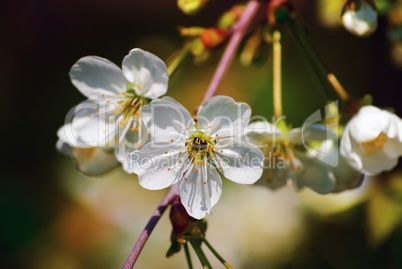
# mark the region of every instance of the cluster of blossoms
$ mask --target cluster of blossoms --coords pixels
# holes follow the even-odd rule
[[[222,96],[214,97],[207,101],[200,107],[195,122],[191,117],[190,113],[182,106],[171,98],[165,97],[161,99],[156,98],[166,93],[168,80],[167,69],[160,59],[148,52],[133,48],[123,61],[123,71],[107,60],[99,57],[84,57],[74,64],[70,72],[72,82],[88,99],[75,108],[71,120],[58,131],[59,140],[56,147],[61,151],[72,154],[80,171],[88,175],[100,175],[116,167],[117,163],[121,162],[125,171],[138,174],[141,186],[150,189],[163,189],[181,180],[180,196],[183,204],[191,216],[199,219],[205,217],[205,212],[209,213],[220,197],[222,189],[221,177],[218,170],[226,177],[238,183],[251,184],[260,178],[262,171],[262,152],[254,145],[244,141],[244,130],[250,120],[251,108],[243,103],[237,103],[231,98]]]
[[[134,48],[124,59],[122,70],[109,61],[99,57],[84,57],[74,64],[70,73],[72,83],[89,99],[76,106],[71,120],[58,131],[59,140],[56,146],[60,151],[71,154],[77,163],[78,170],[88,175],[100,175],[113,169],[121,162],[125,172],[138,174],[140,186],[153,190],[161,189],[180,183],[180,195],[183,205],[190,216],[199,219],[204,218],[218,201],[222,192],[221,175],[237,183],[244,184],[260,183],[274,189],[287,185],[293,185],[299,189],[305,186],[321,194],[340,191],[358,186],[362,180],[361,173],[372,175],[392,169],[397,163],[398,157],[402,155],[402,121],[396,115],[372,106],[363,106],[345,127],[340,143],[340,157],[338,153],[338,136],[333,130],[322,124],[314,124],[299,128],[283,130],[265,121],[250,122],[251,109],[247,104],[235,102],[231,97],[215,96],[202,103],[194,119],[181,104],[169,97],[157,98],[167,92],[168,75],[165,64],[153,54]],[[310,148],[312,142],[315,146]]]

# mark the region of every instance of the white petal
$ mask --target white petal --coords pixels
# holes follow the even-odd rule
[[[393,114],[388,112],[390,115],[391,120],[389,126],[383,131],[384,133],[387,137],[387,141],[385,142],[383,150],[389,158],[399,158],[402,154],[402,120],[397,116]]]
[[[251,143],[252,143],[259,147],[259,148],[263,148],[267,147],[267,143],[269,140],[274,141],[283,137],[283,135],[281,131],[275,126],[265,121],[259,121],[251,123],[246,127],[245,131],[246,137],[244,138]]]
[[[295,174],[294,179],[295,183],[299,186],[305,186],[311,189],[320,194],[325,194],[331,192],[335,187],[335,178],[332,172],[326,164],[312,157],[307,156],[302,153],[295,153],[303,165],[303,170]]]
[[[295,144],[301,144],[305,145],[305,143],[312,141],[322,141],[330,139],[334,140],[338,138],[336,133],[330,128],[322,124],[313,124],[300,128],[292,129],[287,135],[289,140]]]
[[[69,153],[73,147],[88,147],[88,145],[84,143],[79,143],[81,142],[77,140],[73,133],[72,129],[72,125],[73,124],[69,123],[64,125],[57,131],[57,135],[59,139],[57,143],[56,147],[60,152],[65,153]]]
[[[139,151],[135,151],[128,155],[128,159],[129,169],[138,175],[140,185],[147,189],[154,190],[163,189],[175,183],[183,177],[183,173],[186,169],[188,160],[185,147],[170,143],[154,143],[152,142],[147,144]]]
[[[382,110],[385,112],[389,114],[390,119],[390,123],[388,127],[383,130],[383,131],[386,135],[389,138],[399,140],[397,141],[402,142],[402,120],[397,116],[385,110]]]
[[[135,151],[135,150],[139,150],[145,145],[150,142],[150,135],[148,135],[145,126],[140,118],[136,117],[129,123],[127,127],[120,129],[121,134],[118,134],[119,141],[115,147],[115,155],[118,161],[122,163],[123,170],[128,173],[132,173],[128,162],[127,155]],[[137,130],[138,129],[131,130],[131,127],[136,128],[141,123],[141,127]]]
[[[231,136],[236,135],[243,131],[249,122],[251,114],[251,108],[245,103],[237,103],[232,98],[225,96],[214,96],[202,104],[197,113],[198,125],[199,129],[209,135],[213,136],[218,133],[221,136]]]
[[[245,130],[246,134],[250,133],[265,134],[282,133],[276,126],[266,121],[255,121],[257,122],[253,122],[248,125]]]
[[[90,147],[112,147],[118,125],[118,118],[114,114],[118,104],[116,104],[114,100],[110,100],[110,103],[104,102],[95,102],[88,100],[79,104],[75,109],[72,121],[72,134],[75,140],[82,145],[84,144]]]
[[[399,140],[395,138],[393,139],[386,139],[388,140],[384,143],[382,151],[386,154],[388,158],[394,159],[398,159],[402,154],[402,142]]]
[[[133,87],[137,94],[141,96],[153,99],[157,98],[166,93],[169,79],[167,69],[163,61],[152,53],[136,48],[131,50],[128,55],[124,58],[122,66],[124,74],[129,81],[133,83]]]
[[[216,169],[209,164],[202,167],[197,171],[195,171],[194,166],[190,169],[186,175],[187,180],[182,180],[180,186],[180,197],[183,205],[190,216],[197,219],[203,219],[207,213],[211,214],[212,207],[216,204],[220,197],[222,192],[222,184],[221,179]]]
[[[336,179],[336,188],[332,191],[334,192],[338,192],[359,187],[362,184],[364,176],[358,171],[351,167],[347,161],[344,157],[340,155],[339,158],[338,165],[335,167],[331,167],[331,170],[334,175]]]
[[[67,155],[71,155],[75,162],[76,162],[77,170],[88,176],[97,176],[101,175],[110,171],[119,165],[118,161],[116,159],[113,154],[113,150],[108,150],[95,147],[88,147],[88,145],[84,144],[85,148],[77,147],[77,141],[73,135],[72,128],[72,124],[66,124],[58,130],[59,139],[56,146],[59,151]]]
[[[188,111],[179,103],[172,98],[168,97],[162,97],[164,98],[154,100],[140,111],[145,124],[154,141],[161,141],[177,143],[184,143],[184,140],[188,138],[190,133],[194,131],[194,122]]]
[[[128,82],[120,68],[108,60],[97,56],[88,56],[80,59],[73,65],[70,71],[70,77],[73,84],[86,96],[90,99],[96,100],[102,98],[102,93],[107,97],[119,95],[124,91],[127,90]]]
[[[376,175],[384,171],[388,171],[392,169],[397,165],[398,159],[396,158],[389,158],[385,153],[383,150],[377,150],[373,153],[368,156],[365,153],[363,148],[361,147],[355,147],[357,148],[353,150],[361,157],[362,163],[361,171],[366,174],[369,175]]]
[[[260,149],[252,144],[248,143],[244,140],[235,143],[224,145],[221,144],[221,140],[218,140],[214,153],[214,159],[218,168],[220,167],[222,172],[225,177],[237,183],[244,184],[253,184],[261,177],[263,170],[262,168],[264,157]]]
[[[74,148],[72,152],[72,156],[76,162],[77,170],[88,176],[99,176],[104,174],[116,168],[119,164],[114,155],[113,150],[107,150],[100,148],[96,147],[94,148]]]
[[[67,143],[61,139],[58,139],[58,140],[56,144],[56,149],[61,153],[66,155],[70,155],[72,151],[73,148]]]
[[[332,140],[328,140],[323,142],[321,146],[316,151],[320,158],[322,165],[324,165],[331,171],[334,176],[336,181],[336,185],[332,192],[339,192],[344,190],[351,189],[358,187],[362,182],[363,178],[362,174],[355,169],[351,167],[346,159],[340,154],[339,155],[339,150],[336,142]],[[318,152],[322,153],[324,154],[318,154]],[[332,165],[336,163],[336,166]]]
[[[358,114],[354,116],[346,126],[350,126],[350,134],[358,143],[370,141],[378,137],[381,132],[387,129],[391,123],[391,113],[373,106],[364,106],[359,110]]]
[[[368,175],[375,175],[380,173],[384,171],[388,171],[397,165],[398,158],[390,158],[383,150],[377,149],[371,154],[367,155],[365,150],[362,144],[356,141],[351,137],[346,135],[342,137],[341,142],[341,152],[342,156],[347,160],[352,167],[359,171]]]

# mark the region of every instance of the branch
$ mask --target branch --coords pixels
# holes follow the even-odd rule
[[[173,199],[179,192],[179,183],[174,184],[176,185],[172,185],[168,192],[162,200],[155,211],[142,232],[139,237],[124,265],[122,269],[132,269],[141,251],[153,230],[169,204],[171,203]]]
[[[241,17],[238,23],[234,26],[235,30],[229,42],[221,59],[215,72],[212,80],[206,93],[204,97],[203,102],[214,96],[220,83],[226,72],[240,43],[246,32],[249,25],[257,11],[259,7],[259,1],[251,0],[248,4]]]

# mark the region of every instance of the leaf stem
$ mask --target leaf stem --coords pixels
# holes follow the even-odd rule
[[[224,260],[224,258],[219,255],[219,254],[212,246],[207,240],[206,238],[203,238],[203,241],[210,250],[215,256],[225,267],[229,269],[233,269],[233,268],[228,262]]]
[[[233,28],[235,29],[223,54],[216,70],[206,93],[205,93],[203,101],[205,101],[214,96],[218,88],[220,83],[224,76],[229,66],[238,47],[250,24],[260,5],[258,1],[253,0],[248,3],[241,17],[237,24]]]
[[[139,237],[137,241],[129,255],[122,269],[132,269],[141,251],[149,237],[156,225],[168,206],[172,201],[175,196],[179,194],[179,186],[177,182],[176,184],[171,186],[168,192],[162,200],[155,211],[142,232]]]

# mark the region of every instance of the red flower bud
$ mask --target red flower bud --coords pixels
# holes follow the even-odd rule
[[[210,49],[214,48],[218,46],[224,42],[228,36],[228,32],[222,29],[218,28],[207,28],[201,33],[200,37],[203,44],[206,49]]]

